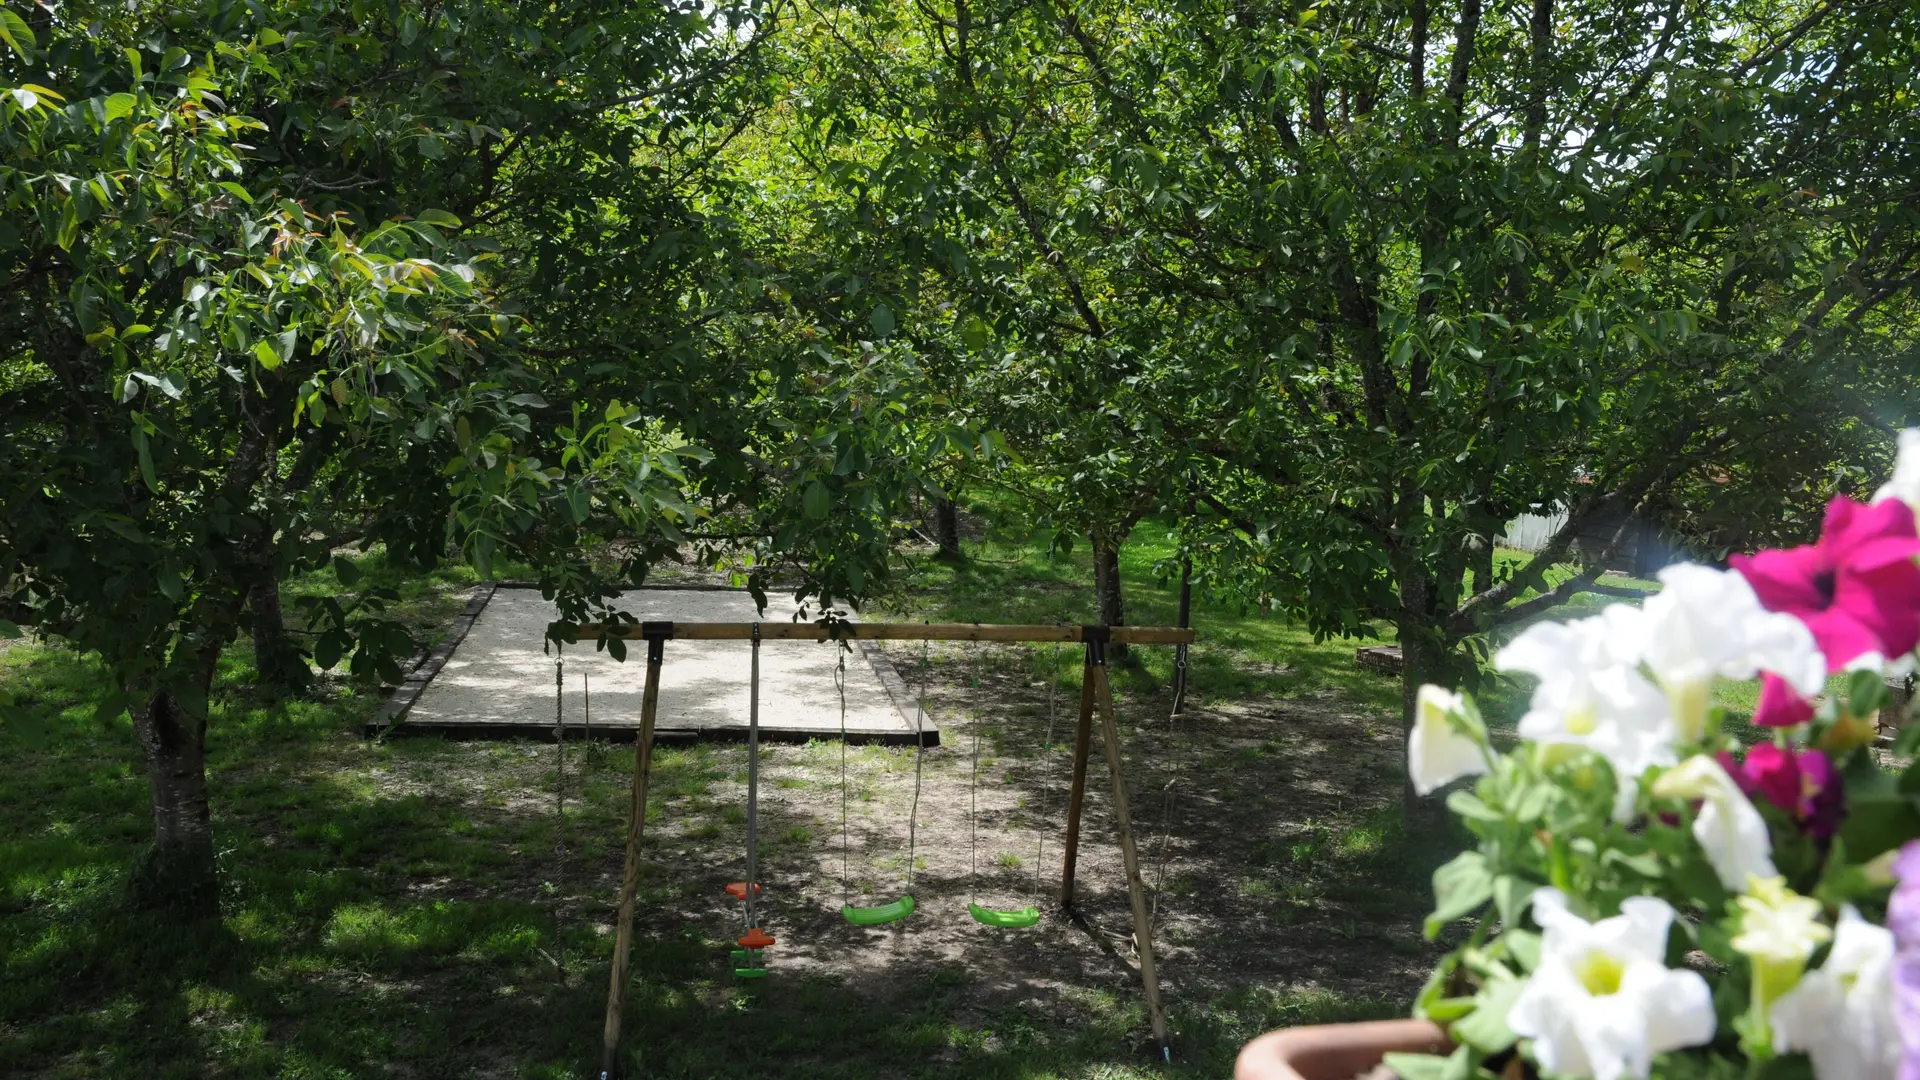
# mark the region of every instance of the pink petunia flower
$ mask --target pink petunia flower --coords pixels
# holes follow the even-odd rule
[[[1766,550],[1751,556],[1733,556],[1731,566],[1744,576],[1767,609],[1795,615],[1808,627],[1824,655],[1830,672],[1844,669],[1849,662],[1870,652],[1892,659],[1912,651],[1920,641],[1920,567],[1913,561],[1920,551],[1913,510],[1895,498],[1869,506],[1839,495],[1829,504],[1818,543],[1791,549]]]
[[[1794,752],[1766,742],[1749,748],[1743,761],[1736,762],[1730,754],[1719,754],[1720,763],[1747,796],[1765,800],[1791,816],[1803,832],[1824,844],[1834,835],[1844,814],[1844,789],[1836,770],[1823,752],[1816,749]]]
[[[1775,674],[1768,672],[1763,674],[1762,688],[1752,722],[1762,727],[1791,727],[1811,719],[1815,712],[1812,703],[1801,697],[1791,685]]]

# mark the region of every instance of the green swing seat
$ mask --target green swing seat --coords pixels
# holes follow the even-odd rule
[[[1016,910],[998,910],[986,908],[973,902],[967,906],[974,920],[984,925],[1002,928],[1022,928],[1034,926],[1042,916],[1036,907],[1030,906]]]
[[[734,977],[742,979],[763,979],[768,973],[761,959],[755,955],[759,950],[736,949],[731,951]]]
[[[848,904],[843,905],[842,913],[848,923],[858,926],[870,926],[881,925],[897,921],[910,915],[916,908],[915,898],[910,893],[893,902],[883,905],[859,907]]]

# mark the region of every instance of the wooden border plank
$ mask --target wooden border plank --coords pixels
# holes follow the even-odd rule
[[[454,620],[448,632],[421,663],[413,669],[388,697],[376,719],[366,725],[368,736],[389,732],[412,708],[425,688],[441,670],[464,639],[498,588],[496,584],[488,582],[475,587],[462,611]]]
[[[818,642],[841,639],[1031,642],[1085,642],[1088,628],[1076,625],[1000,625],[969,623],[843,623],[830,626],[817,623],[770,622],[674,622],[671,637],[683,640],[748,640],[757,624],[763,641],[790,640]],[[1107,640],[1116,643],[1173,645],[1193,643],[1196,632],[1190,628],[1117,626],[1103,629]],[[646,623],[636,622],[609,628],[597,623],[583,624],[575,630],[574,641],[611,639],[640,640],[646,636]]]

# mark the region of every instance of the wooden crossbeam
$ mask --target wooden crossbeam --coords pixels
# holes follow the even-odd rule
[[[609,628],[597,623],[582,624],[575,632],[575,640],[587,641],[613,637],[628,640],[643,640],[649,636],[649,627],[671,628],[664,635],[676,640],[749,640],[757,624],[762,640],[828,641],[857,639],[1023,642],[1086,642],[1088,627],[1073,625],[991,625],[972,623],[845,623],[833,624],[782,622],[701,622],[633,623]],[[1104,629],[1108,640],[1115,643],[1166,645],[1192,644],[1196,636],[1191,628],[1115,626]]]

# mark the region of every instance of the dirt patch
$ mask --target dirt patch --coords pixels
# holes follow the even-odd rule
[[[1050,752],[1046,680],[1004,660],[975,674],[964,664],[935,663],[927,695],[948,737],[922,757],[912,887],[919,909],[908,919],[878,929],[849,926],[839,905],[888,902],[905,890],[915,763],[912,749],[848,748],[844,853],[839,746],[765,747],[761,765],[762,925],[781,942],[769,953],[776,978],[831,978],[876,1003],[900,998],[944,972],[962,973],[955,991],[982,1016],[1016,1005],[1070,1026],[1094,993],[1132,1002],[1139,996],[1138,962],[1104,759],[1096,724],[1073,911],[1063,915],[1058,900],[1077,691],[1056,691]],[[1121,692],[1121,740],[1144,875],[1152,893],[1162,990],[1171,1008],[1251,986],[1321,989],[1350,998],[1407,1000],[1425,978],[1436,951],[1419,936],[1427,866],[1407,856],[1392,823],[1399,790],[1398,732],[1388,719],[1352,710],[1335,699],[1195,704],[1169,724],[1167,695]],[[700,748],[714,779],[699,790],[664,798],[646,840],[639,933],[664,940],[695,932],[718,950],[742,931],[741,911],[720,889],[744,874],[744,747]],[[565,918],[586,921],[604,938],[620,873],[620,847],[607,843],[564,888]],[[1039,906],[1047,917],[1024,931],[981,927],[966,912],[970,899],[990,907]],[[609,765],[601,798],[619,800],[625,762]],[[896,661],[907,676],[919,656],[897,648]]]

